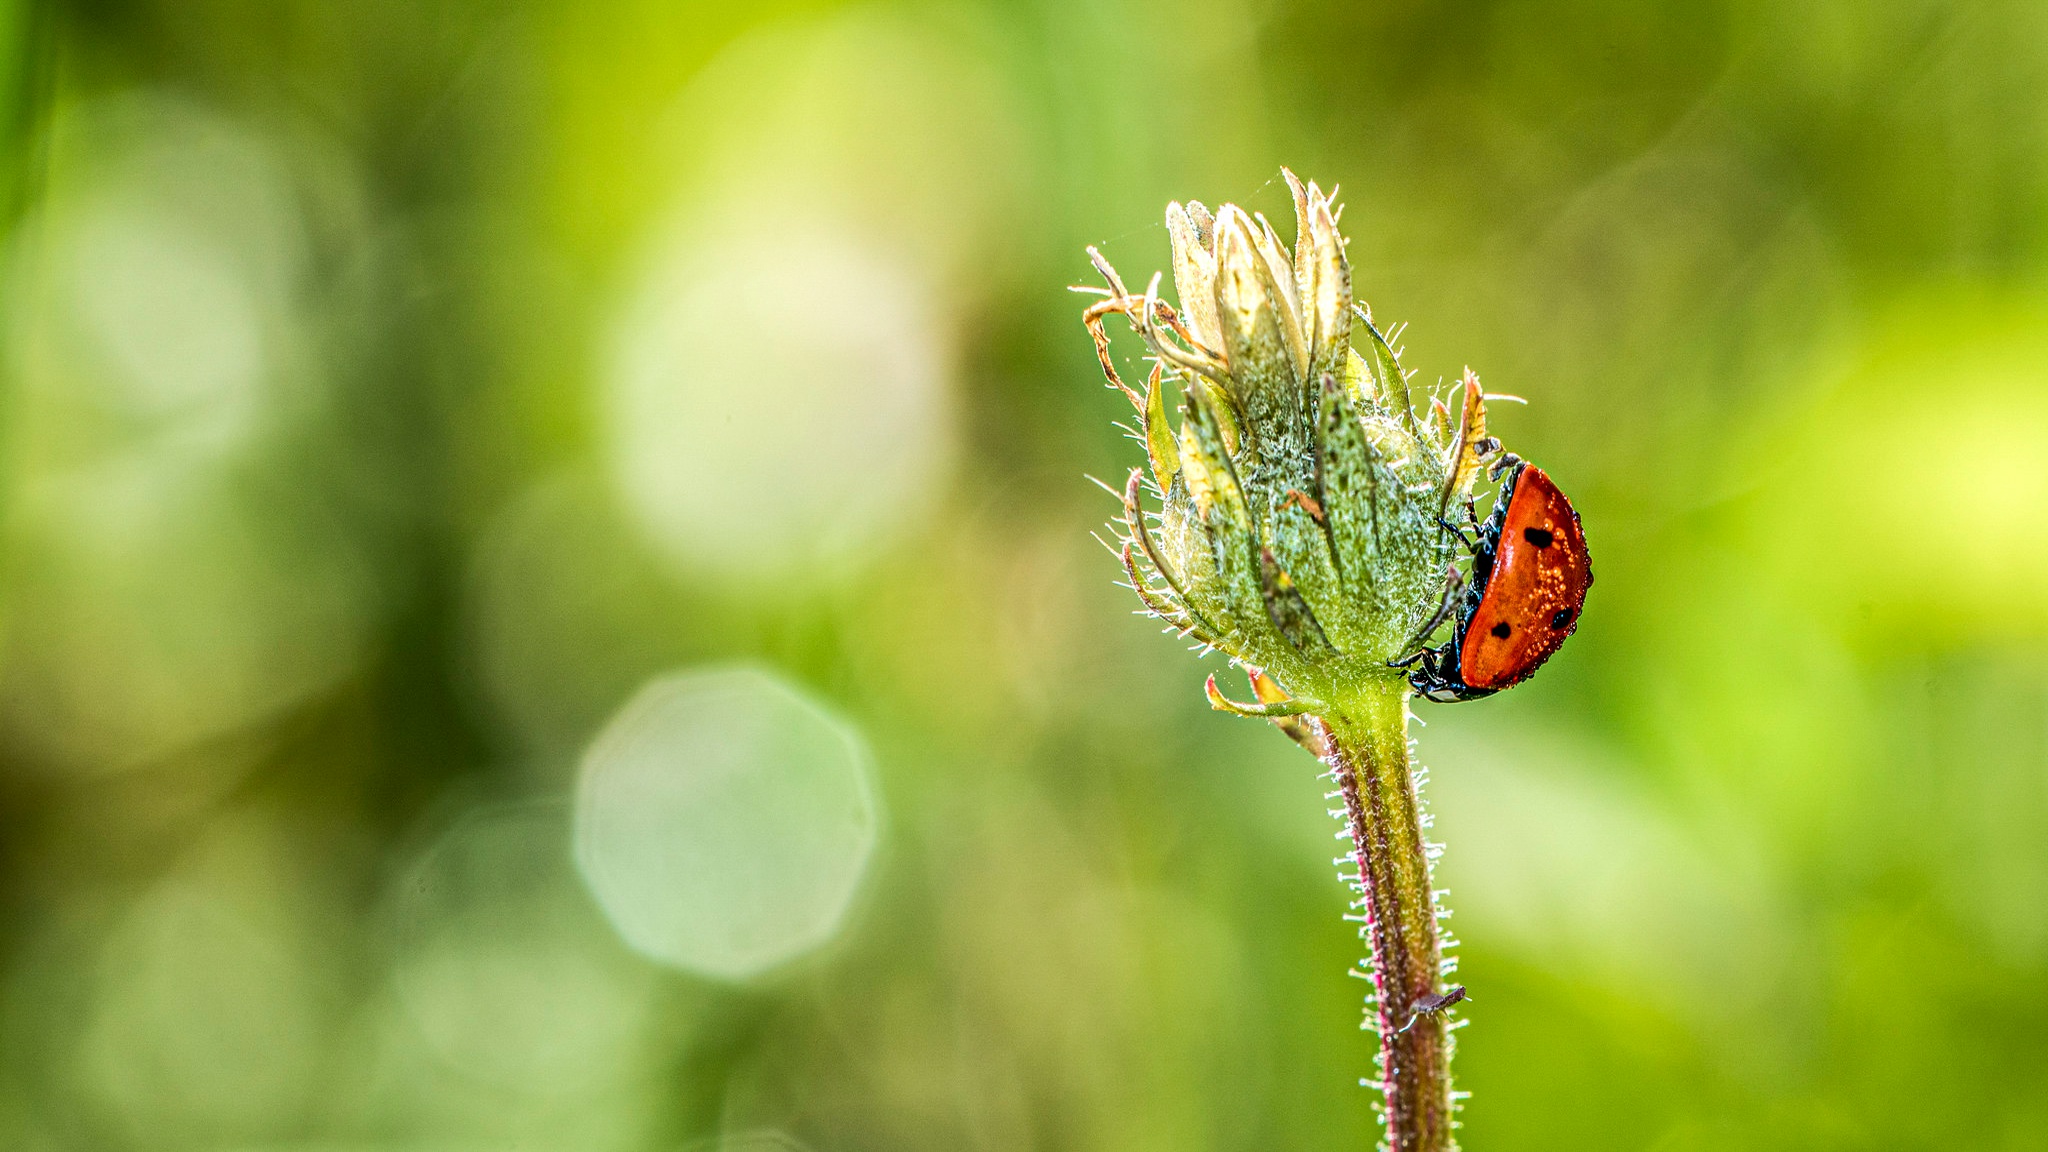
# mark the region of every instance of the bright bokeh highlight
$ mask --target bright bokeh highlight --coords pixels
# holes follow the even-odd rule
[[[837,934],[877,845],[879,813],[871,779],[871,755],[859,734],[804,693],[758,668],[700,670],[664,677],[647,684],[615,715],[585,753],[577,792],[576,855],[586,883],[622,937],[641,954],[684,971],[733,980],[755,976],[818,947]]]
[[[655,544],[683,567],[735,578],[800,580],[873,550],[926,515],[947,454],[951,429],[939,338],[911,270],[885,248],[811,220],[762,220],[734,235],[682,236],[660,248],[620,323],[610,372],[607,416],[615,469],[627,505]]]

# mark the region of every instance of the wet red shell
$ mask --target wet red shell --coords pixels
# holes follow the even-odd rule
[[[1459,674],[1467,686],[1484,689],[1505,689],[1527,678],[1560,648],[1575,627],[1593,577],[1580,519],[1566,497],[1540,468],[1526,464],[1518,475],[1497,544],[1493,567],[1477,608],[1466,625],[1460,649]]]

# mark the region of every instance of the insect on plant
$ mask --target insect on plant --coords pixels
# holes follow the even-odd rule
[[[1452,639],[1437,649],[1422,648],[1394,662],[1396,666],[1417,665],[1408,678],[1413,689],[1426,700],[1443,703],[1476,700],[1525,681],[1560,648],[1576,627],[1593,578],[1584,532],[1576,510],[1543,470],[1504,452],[1494,467],[1495,477],[1504,476],[1491,513],[1474,541],[1453,527],[1472,555],[1470,581],[1458,579],[1454,568],[1443,605],[1418,636],[1425,637],[1455,614]]]
[[[1407,732],[1410,693],[1435,701],[1473,700],[1526,680],[1574,630],[1592,578],[1585,537],[1573,507],[1543,471],[1507,453],[1486,428],[1486,395],[1469,369],[1458,383],[1458,411],[1436,397],[1416,405],[1398,350],[1354,295],[1334,195],[1284,172],[1295,205],[1296,239],[1291,251],[1261,214],[1175,202],[1166,211],[1177,305],[1160,298],[1161,275],[1135,294],[1096,249],[1088,255],[1107,285],[1082,316],[1108,382],[1133,404],[1150,469],[1134,469],[1120,491],[1113,549],[1146,615],[1245,669],[1255,701],[1231,701],[1209,676],[1205,689],[1214,709],[1268,720],[1322,761],[1352,850],[1338,862],[1371,949],[1367,1024],[1378,1034],[1381,1113],[1392,1152],[1451,1150],[1459,1098],[1449,1075],[1457,1009],[1467,998],[1444,948],[1429,844]],[[1151,366],[1142,392],[1121,379],[1104,322],[1120,315],[1144,344]],[[1483,526],[1472,509],[1472,486],[1489,465],[1502,486]],[[1454,636],[1436,649],[1426,642],[1448,620]],[[1445,517],[1461,506],[1476,539]],[[1470,557],[1470,579],[1458,575],[1461,553]]]

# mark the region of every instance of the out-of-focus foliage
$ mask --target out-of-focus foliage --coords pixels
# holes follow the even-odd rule
[[[6,231],[0,326],[0,1146],[27,1149],[1323,1150],[1372,1143],[1353,938],[1314,764],[1265,728],[1209,713],[1187,656],[1137,618],[1087,528],[1116,510],[1091,484],[1139,462],[1077,320],[1088,242],[1129,270],[1167,266],[1162,206],[1191,196],[1287,213],[1280,165],[1342,188],[1358,296],[1395,322],[1426,385],[1473,366],[1498,393],[1493,430],[1555,475],[1583,511],[1600,578],[1577,638],[1535,681],[1501,698],[1421,714],[1470,1011],[1458,1065],[1472,1149],[2030,1149],[2048,1138],[2048,579],[2048,9],[2037,3],[1625,3],[759,4],[17,0],[0,8]],[[673,780],[620,795],[599,732],[620,723]],[[694,712],[711,667],[740,686],[729,722]],[[707,854],[691,819],[743,846]],[[625,706],[665,692],[658,725]],[[672,851],[651,834],[680,805]]]

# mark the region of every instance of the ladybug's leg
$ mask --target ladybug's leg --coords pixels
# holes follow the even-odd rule
[[[1426,699],[1440,702],[1438,694],[1452,690],[1454,686],[1445,676],[1445,655],[1434,649],[1425,649],[1416,655],[1421,657],[1420,666],[1410,671],[1408,678],[1410,684],[1416,693]]]
[[[1513,453],[1502,452],[1498,459],[1494,461],[1489,470],[1490,479],[1498,481],[1501,476],[1516,465],[1522,463],[1521,459]]]
[[[1475,552],[1478,546],[1476,541],[1465,534],[1461,527],[1439,517],[1437,521],[1438,525],[1455,536],[1464,546],[1468,552]]]

